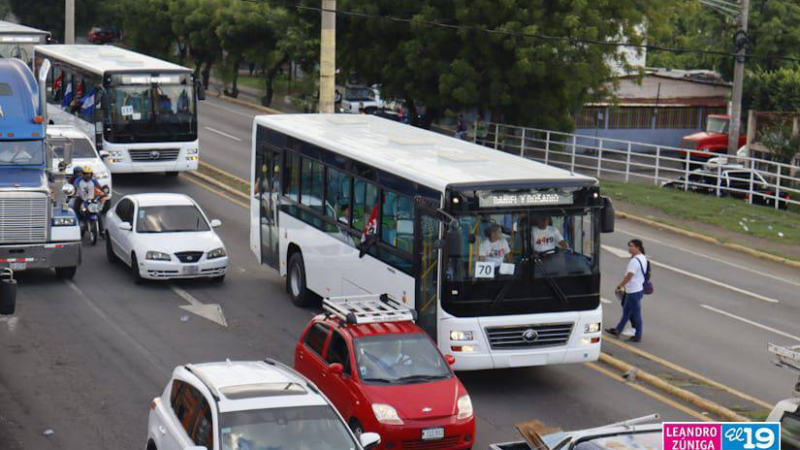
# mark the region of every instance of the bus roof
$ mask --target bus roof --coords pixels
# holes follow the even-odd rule
[[[181,72],[191,72],[191,70],[176,64],[124,49],[112,46],[84,45],[40,45],[35,47],[37,53],[43,56],[63,61],[102,76],[108,73],[147,72],[162,72],[166,71]]]
[[[449,186],[522,186],[538,182],[579,186],[597,184],[595,179],[472,143],[371,115],[317,114],[282,114],[256,116],[255,123],[381,169],[442,192]]]
[[[51,35],[48,31],[41,30],[15,23],[3,21],[0,21],[0,34],[38,34]]]

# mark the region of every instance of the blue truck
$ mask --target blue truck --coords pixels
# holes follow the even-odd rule
[[[39,83],[25,63],[17,59],[0,59],[0,269],[19,271],[31,269],[54,269],[59,278],[73,278],[81,261],[80,231],[76,216],[69,206],[69,197],[74,194],[74,187],[67,182],[63,169],[72,157],[67,154],[67,161],[55,167],[52,151],[45,142],[47,121],[42,92],[49,62],[42,66]]]

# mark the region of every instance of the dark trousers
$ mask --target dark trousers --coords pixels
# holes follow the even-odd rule
[[[621,333],[626,323],[630,320],[632,320],[636,328],[635,338],[642,338],[643,326],[641,303],[643,296],[643,291],[634,293],[625,293],[622,317],[616,328],[617,332]]]

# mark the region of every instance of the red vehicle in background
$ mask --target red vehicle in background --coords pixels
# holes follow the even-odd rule
[[[730,124],[730,116],[726,115],[709,115],[707,119],[706,127],[705,131],[689,135],[684,137],[681,144],[681,148],[687,150],[693,150],[690,155],[691,162],[699,165],[720,154],[726,154],[728,147],[728,139]],[[740,134],[738,148],[746,144],[746,134]],[[684,159],[687,152],[683,152]]]
[[[87,38],[89,43],[96,44],[103,44],[112,42],[114,38],[114,33],[110,28],[104,27],[93,27],[88,33]]]
[[[414,312],[385,294],[324,299],[323,305],[327,313],[315,317],[306,327],[296,348],[294,367],[318,386],[349,424],[356,437],[365,432],[377,432],[381,437],[380,450],[468,450],[474,445],[475,421],[470,397],[449,366],[455,361],[451,356],[446,359],[428,335],[414,323]]]

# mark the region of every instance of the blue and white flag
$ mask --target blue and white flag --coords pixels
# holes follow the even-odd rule
[[[81,109],[81,113],[85,115],[94,115],[95,111],[95,107],[96,89],[92,89],[88,96],[82,101]]]
[[[68,107],[70,103],[72,100],[72,83],[68,83],[66,88],[62,102],[61,106],[64,107]]]

